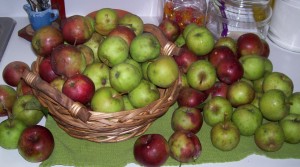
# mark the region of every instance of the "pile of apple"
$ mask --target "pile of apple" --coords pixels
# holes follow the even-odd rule
[[[185,134],[197,134],[201,128],[204,121],[211,128],[210,137],[213,146],[223,151],[229,151],[237,147],[240,140],[240,136],[253,136],[253,140],[259,148],[265,151],[272,152],[279,150],[285,142],[293,144],[300,144],[300,92],[293,92],[294,85],[291,79],[285,74],[281,72],[273,71],[273,65],[269,58],[270,50],[268,43],[253,33],[247,33],[240,36],[236,39],[229,37],[224,37],[214,40],[210,31],[204,27],[191,23],[181,32],[175,22],[166,19],[161,22],[159,26],[169,40],[173,42],[184,49],[179,56],[173,56],[182,73],[182,80],[183,86],[177,99],[178,107],[173,113],[171,121],[172,128],[175,132],[170,137],[168,141],[162,137],[154,137],[159,134],[147,134],[137,139],[134,148],[135,157],[138,162],[144,165],[161,165],[167,160],[169,156],[180,162],[189,162],[195,160],[200,156],[201,148],[201,143],[197,144],[187,137],[192,135],[178,135],[178,133]],[[188,159],[186,153],[190,153],[195,150],[194,154],[189,154]],[[151,161],[155,156],[157,161]],[[154,145],[160,145],[156,148]],[[158,164],[158,159],[161,160]]]
[[[0,124],[0,147],[7,149],[17,149],[21,156],[26,160],[30,162],[40,162],[49,158],[54,148],[54,139],[52,133],[45,127],[38,124],[47,113],[37,98],[33,94],[31,87],[22,80],[20,79],[22,71],[25,69],[29,70],[29,66],[23,62],[19,61],[15,61],[6,65],[2,73],[3,79],[7,84],[0,85],[0,117],[7,117]]]

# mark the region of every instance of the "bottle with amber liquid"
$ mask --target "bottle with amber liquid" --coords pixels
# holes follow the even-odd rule
[[[201,26],[206,24],[205,23],[207,5],[206,0],[164,0],[164,14],[163,18],[166,19],[166,18],[171,20],[177,22],[180,27],[181,31],[182,30],[186,27],[185,26],[191,23],[195,23]]]

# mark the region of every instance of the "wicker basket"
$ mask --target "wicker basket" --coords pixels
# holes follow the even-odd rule
[[[180,76],[172,86],[166,89],[160,89],[160,99],[145,107],[132,110],[116,112],[117,113],[104,113],[91,111],[81,104],[72,100],[54,88],[40,78],[38,74],[38,66],[43,58],[38,56],[37,60],[32,65],[32,71],[24,71],[23,78],[33,89],[34,94],[44,106],[48,108],[51,115],[57,123],[60,128],[64,130],[68,134],[76,138],[83,139],[95,142],[118,142],[143,134],[151,124],[155,120],[167,112],[170,106],[175,103],[181,86],[181,81]],[[144,24],[144,31],[154,34],[158,39],[162,46],[161,50],[161,54],[168,55],[178,55],[181,49],[174,44],[166,40],[164,36],[157,26],[150,24]]]

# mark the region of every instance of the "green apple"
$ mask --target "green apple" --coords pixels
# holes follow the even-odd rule
[[[263,93],[264,92],[263,88],[263,84],[264,80],[266,77],[266,76],[270,74],[272,72],[266,71],[265,72],[264,76],[258,79],[252,81],[254,90],[256,91],[254,92],[259,92]]]
[[[229,85],[227,93],[227,99],[229,100],[233,107],[238,107],[238,106],[251,103],[254,100],[255,96],[255,92],[253,88],[249,83],[242,80],[239,80],[230,85]]]
[[[202,111],[204,120],[209,126],[213,126],[220,122],[231,120],[233,112],[233,108],[231,104],[225,97],[220,96],[216,96],[214,97],[213,97],[206,103],[205,104]]]
[[[169,87],[178,79],[179,75],[179,69],[177,65],[177,64],[173,58],[174,57],[166,56],[160,56],[160,57],[156,59],[150,64],[149,65],[147,69],[147,74],[150,81],[157,86],[163,88],[167,88]]]
[[[95,28],[96,32],[102,35],[108,35],[110,31],[117,27],[119,21],[117,12],[113,9],[109,8],[102,8],[96,12],[95,19]]]
[[[136,15],[131,13],[128,13],[126,14],[122,17],[119,19],[119,25],[125,26],[131,28],[137,36],[138,35],[139,35],[143,33],[144,29],[144,25],[143,21],[140,17]]]
[[[136,109],[131,103],[129,99],[128,94],[124,94],[123,96],[124,108],[125,111],[130,110]]]
[[[33,95],[27,94],[29,95],[25,95],[18,97],[13,106],[12,110],[12,114],[15,120],[16,119],[22,121],[24,124],[28,126],[35,125],[40,122],[43,117],[44,117],[43,108],[41,104],[37,98]]]
[[[273,72],[273,64],[270,59],[266,58],[264,58],[265,62],[264,60],[265,64],[265,72]]]
[[[128,95],[129,100],[134,107],[136,108],[140,108],[146,106],[151,103],[160,98],[160,94],[158,88],[152,83],[144,79],[143,79],[136,88],[129,92]]]
[[[244,71],[243,77],[247,79],[253,81],[251,80],[256,80],[263,77],[265,72],[265,58],[259,55],[249,55],[247,56],[242,56],[239,60],[241,63],[243,67]]]
[[[127,93],[134,89],[137,85],[138,86],[142,78],[142,75],[137,67],[131,64],[123,62],[112,67],[109,73],[109,78],[111,86],[116,90],[121,93]]]
[[[0,146],[5,149],[16,149],[18,146],[18,142],[21,135],[23,131],[27,126],[21,121],[20,120],[12,119],[8,118],[0,123]]]
[[[191,23],[187,25],[184,29],[182,33],[183,39],[187,40],[186,39],[188,34],[192,29],[200,27],[195,23]]]
[[[84,56],[86,61],[86,65],[92,64],[94,61],[94,53],[92,49],[86,45],[81,44],[76,46],[78,49],[79,47],[79,49]]]
[[[259,102],[259,107],[264,117],[265,118],[271,121],[278,121],[285,117],[289,112],[289,108],[288,99],[284,93],[280,90],[276,89],[273,89],[269,90],[262,95]]]
[[[85,45],[91,48],[94,54],[94,62],[100,62],[100,60],[98,56],[98,49],[100,44],[104,39],[104,37],[100,34],[96,32],[94,32],[91,37],[87,42],[83,43],[83,45]]]
[[[259,107],[259,103],[260,99],[263,94],[262,92],[255,92],[255,98],[253,100],[250,104],[251,104],[257,107],[258,109]]]
[[[153,63],[151,62],[153,61],[147,61],[142,63],[141,64],[142,71],[143,77],[144,79],[149,80],[147,72],[149,64]]]
[[[109,113],[118,112],[124,110],[124,103],[123,98],[121,94],[111,87],[101,87],[103,88],[99,88],[95,93],[91,101],[91,108],[93,111],[100,112]]]
[[[300,143],[300,115],[298,114],[290,114],[280,120],[280,125],[282,128],[284,133],[285,139],[285,141],[289,143],[294,144]]]
[[[129,56],[129,47],[125,40],[123,38],[116,36],[110,36],[106,38],[105,39],[99,46],[98,51],[98,56],[99,58],[102,62],[110,67],[125,61]]]
[[[130,47],[130,54],[132,58],[133,59],[138,62],[140,63],[157,58],[160,54],[161,45],[160,44],[158,40],[153,34],[149,33],[143,33],[143,34],[136,36],[132,41]]]
[[[237,126],[239,130],[241,135],[248,136],[254,135],[255,132],[258,127],[261,126],[263,119],[263,117],[258,107],[255,106],[251,104],[247,104],[237,107],[233,113],[232,118],[232,122]]]
[[[142,65],[143,64],[139,63],[131,58],[129,58],[124,61],[124,62],[132,65],[136,67],[139,73],[143,75]]]
[[[55,88],[61,92],[62,92],[62,88],[66,80],[66,78],[62,77],[58,77],[56,78],[50,82],[50,87],[51,85],[54,89]]]
[[[110,87],[110,81],[109,77],[110,69],[106,64],[99,62],[95,62],[95,63],[88,65],[83,72],[83,74],[92,80],[95,86],[95,90],[96,90],[102,87]]]
[[[209,61],[205,60],[200,60],[193,62],[190,66],[186,74],[188,84],[195,89],[202,91],[206,90],[212,87],[216,81],[217,80],[217,76],[216,71],[214,67]]]
[[[191,29],[188,33],[186,37],[186,44],[187,48],[197,55],[202,56],[203,56],[209,53],[214,47],[214,42],[215,44],[214,38],[211,32],[205,27],[198,27]]]
[[[293,91],[294,87],[293,82],[287,75],[281,72],[272,72],[266,76],[263,83],[263,88],[264,92],[265,92],[272,89],[277,89],[282,90],[287,97],[291,95]]]
[[[264,151],[272,152],[277,151],[283,146],[284,142],[284,134],[283,130],[279,124],[277,123],[279,122],[269,122],[262,124],[256,131],[254,135],[254,140],[257,146]]]
[[[215,47],[222,46],[226,46],[230,48],[233,52],[234,53],[236,54],[237,52],[237,45],[235,40],[231,37],[222,37],[218,38],[215,44]]]
[[[220,150],[225,151],[229,151],[234,149],[235,148],[236,148],[240,141],[240,133],[238,129],[235,124],[230,121],[223,121],[225,122],[220,122],[212,127],[210,134],[211,141],[214,147],[215,147]]]
[[[185,45],[185,38],[183,37],[183,33],[181,33],[176,39],[174,42],[174,43],[177,47],[181,47]]]
[[[293,114],[300,114],[300,92],[296,92],[292,93],[292,95],[288,97],[288,101],[290,105],[290,113]]]

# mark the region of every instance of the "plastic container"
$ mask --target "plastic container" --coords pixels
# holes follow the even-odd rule
[[[163,19],[167,18],[178,23],[182,31],[185,27],[185,26],[191,23],[195,23],[201,26],[205,24],[206,20],[204,19],[206,18],[207,4],[206,0],[164,0],[164,6],[163,8],[164,12]]]
[[[272,19],[270,25],[269,33],[268,35],[269,39],[279,46],[288,50],[296,52],[300,52],[300,29],[299,31],[300,25],[299,19],[300,13],[300,1],[298,0],[276,0],[274,7],[274,10]]]
[[[258,34],[262,39],[266,38],[268,33],[269,25],[272,15],[272,9],[269,4],[271,0],[211,0],[209,2],[207,16],[207,22],[206,26],[210,29],[216,38],[229,36],[235,39],[239,36],[245,33],[252,32]]]

